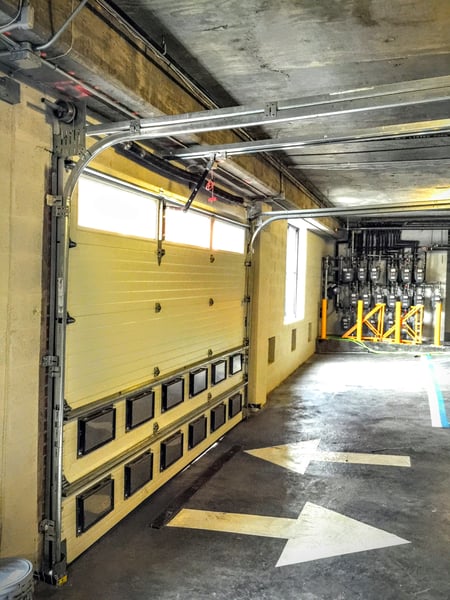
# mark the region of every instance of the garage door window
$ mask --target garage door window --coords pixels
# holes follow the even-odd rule
[[[133,237],[148,239],[157,239],[158,201],[143,190],[129,186],[118,180],[113,181],[90,175],[80,177],[78,185],[78,225],[83,228]],[[185,212],[181,207],[168,206],[165,210],[164,239],[165,241],[219,251],[245,253],[245,228],[193,210]]]
[[[214,223],[213,229],[212,250],[218,250],[229,251],[233,252],[244,253],[245,245],[245,232],[244,228],[225,222],[215,220]]]
[[[211,219],[204,215],[193,212],[185,212],[181,209],[175,208],[167,208],[165,218],[165,237],[166,241],[206,248],[210,248],[211,224]]]
[[[78,184],[78,225],[82,227],[140,238],[156,239],[157,205],[155,200],[146,194],[98,180],[91,177],[81,177]]]

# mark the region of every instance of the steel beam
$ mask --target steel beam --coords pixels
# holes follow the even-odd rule
[[[120,132],[139,133],[146,132],[148,138],[164,137],[174,135],[247,127],[339,115],[388,109],[444,101],[450,98],[450,76],[444,76],[400,83],[340,92],[317,96],[270,102],[253,105],[210,110],[120,122],[103,125],[95,125],[87,128],[87,135],[115,134]]]

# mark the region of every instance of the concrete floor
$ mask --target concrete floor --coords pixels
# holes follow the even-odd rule
[[[158,492],[69,567],[69,583],[59,590],[39,583],[35,598],[132,600],[136,599],[243,600],[434,600],[450,598],[449,574],[450,514],[450,429],[431,426],[429,395],[441,390],[443,398],[450,398],[450,355],[437,355],[427,361],[423,356],[369,355],[317,355],[272,393],[265,408],[234,429],[223,441]],[[165,526],[157,530],[149,526],[184,492],[181,508],[272,517],[259,524],[249,519],[221,515],[213,527],[234,528],[235,533]],[[245,450],[291,444],[320,438],[316,453],[310,462],[298,455],[299,446],[274,451],[279,460],[288,460],[289,469],[246,453]],[[367,453],[373,456],[396,455],[410,457],[412,467],[351,463],[355,456],[327,455],[323,452]],[[193,483],[229,451],[222,467],[194,493]],[[290,537],[292,564],[276,567]],[[249,521],[261,529],[258,535],[246,535],[242,530]],[[290,528],[301,513],[303,517],[296,533],[282,533],[283,526]],[[383,536],[378,548],[360,551],[364,545],[370,546],[373,535]],[[188,522],[194,513],[207,527],[207,514],[182,512]],[[314,552],[335,555],[310,561]]]

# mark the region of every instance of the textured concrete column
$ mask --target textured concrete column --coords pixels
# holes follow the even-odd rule
[[[42,485],[41,461],[38,455],[39,417],[39,386],[41,330],[42,268],[42,239],[45,190],[45,171],[50,159],[50,129],[41,113],[30,107],[39,103],[39,95],[22,87],[22,103],[12,106],[0,102],[0,196],[2,200],[2,217],[0,221],[0,493],[0,556],[20,555],[35,561],[37,556],[39,511],[38,506],[38,487]]]

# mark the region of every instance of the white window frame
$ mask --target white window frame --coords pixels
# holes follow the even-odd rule
[[[306,279],[306,256],[307,246],[306,242],[307,234],[307,228],[303,221],[296,221],[294,222],[288,222],[286,237],[286,267],[285,290],[284,317],[284,323],[287,324],[303,320],[305,313]]]

